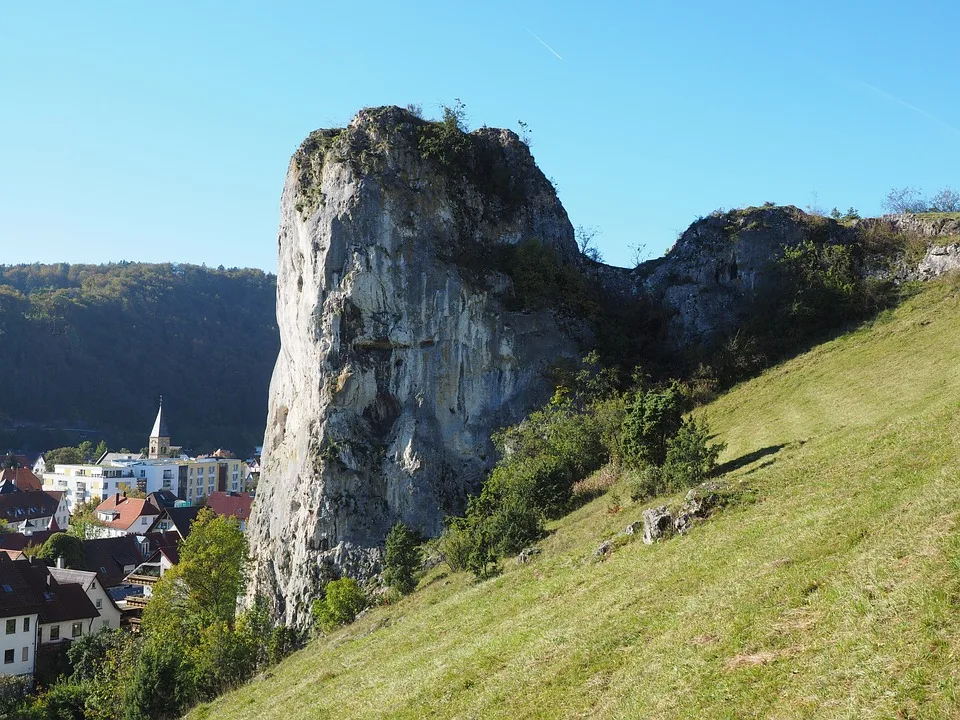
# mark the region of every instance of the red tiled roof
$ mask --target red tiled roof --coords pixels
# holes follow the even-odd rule
[[[139,519],[144,516],[154,517],[160,514],[160,510],[149,501],[145,499],[129,498],[115,493],[102,502],[96,509],[98,515],[103,512],[110,512],[117,513],[117,517],[110,521],[101,521],[105,527],[127,531]]]
[[[42,489],[42,482],[29,468],[22,467],[17,469],[7,468],[0,471],[0,483],[5,482],[12,482],[20,491],[37,491]]]
[[[206,504],[217,515],[233,517],[244,522],[249,519],[252,501],[250,494],[246,492],[242,493],[217,491],[212,493],[207,497]]]

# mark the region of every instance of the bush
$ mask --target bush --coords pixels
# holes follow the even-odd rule
[[[174,644],[153,642],[144,647],[138,657],[132,673],[132,677],[124,695],[123,706],[125,720],[153,720],[176,717],[194,698],[194,673],[185,656],[183,649]]]
[[[26,710],[25,705],[31,686],[31,678],[22,676],[5,675],[0,677],[0,719],[10,719],[32,717]],[[39,716],[39,712],[34,714]]]
[[[441,544],[441,551],[452,570],[470,569],[480,578],[491,573],[499,557],[517,552],[541,537],[546,519],[560,516],[572,508],[574,484],[589,476],[618,454],[624,403],[615,390],[615,374],[599,368],[596,356],[588,356],[579,373],[566,377],[549,404],[520,423],[495,435],[494,440],[502,457],[485,483],[479,495],[470,499],[465,517],[449,520]]]
[[[711,474],[716,467],[718,457],[725,447],[725,443],[708,444],[710,433],[708,423],[704,420],[699,421],[694,417],[683,423],[676,435],[669,442],[666,459],[662,469],[663,484],[667,491],[673,492],[700,484]]]
[[[71,681],[61,680],[53,686],[39,698],[35,706],[37,716],[50,720],[84,720],[87,716],[85,712],[85,708],[88,690],[84,684],[79,684]]]
[[[631,473],[628,482],[631,500],[638,502],[665,493],[665,487],[663,471],[659,466],[647,466]]]
[[[446,527],[439,540],[439,549],[441,554],[451,571],[456,572],[468,569],[473,543],[466,518],[448,518]]]
[[[366,598],[357,581],[349,577],[345,577],[338,580],[332,581],[327,584],[324,591],[324,597],[315,601],[311,610],[314,626],[322,632],[329,632],[337,627],[353,622],[357,614],[365,608],[367,604]]]
[[[951,188],[944,188],[933,197],[930,201],[930,210],[937,212],[960,212],[960,194]]]
[[[636,468],[646,465],[662,465],[666,457],[668,440],[675,434],[681,425],[684,401],[680,387],[675,383],[664,389],[658,390],[638,391],[623,420],[621,445],[625,461]]]
[[[401,593],[406,594],[412,591],[417,584],[414,575],[422,563],[422,555],[418,546],[419,540],[418,535],[400,521],[393,526],[386,539],[384,581]]]

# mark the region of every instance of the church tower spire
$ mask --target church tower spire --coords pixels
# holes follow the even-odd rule
[[[161,395],[158,413],[150,435],[148,447],[149,452],[148,456],[151,460],[167,456],[170,449],[170,435],[167,426],[163,410],[163,400]]]

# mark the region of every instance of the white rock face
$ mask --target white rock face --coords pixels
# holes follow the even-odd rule
[[[953,243],[945,245],[934,244],[930,246],[924,258],[920,261],[917,270],[920,279],[924,280],[934,278],[947,273],[960,270],[960,243]]]
[[[394,107],[361,112],[337,139],[319,138],[326,150],[308,141],[291,162],[281,201],[277,311],[282,345],[272,381],[261,477],[249,532],[256,570],[249,593],[268,597],[280,618],[301,626],[307,621],[310,603],[324,582],[343,573],[363,577],[377,570],[384,537],[398,519],[430,535],[440,532],[444,516],[462,511],[467,493],[475,490],[494,459],[489,435],[545,400],[551,388],[543,375],[553,361],[578,355],[574,342],[549,312],[509,312],[503,304],[511,283],[506,274],[481,270],[476,279],[457,257],[532,238],[571,258],[577,254],[571,225],[553,190],[515,134],[487,129],[473,134],[492,166],[490,184],[478,187],[424,160],[416,144],[423,122]]]

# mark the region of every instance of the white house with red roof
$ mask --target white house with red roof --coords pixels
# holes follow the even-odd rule
[[[94,537],[114,537],[131,534],[145,534],[162,511],[146,499],[128,498],[125,494],[115,493],[102,502],[96,509],[96,515],[101,527],[90,528],[90,534]]]

